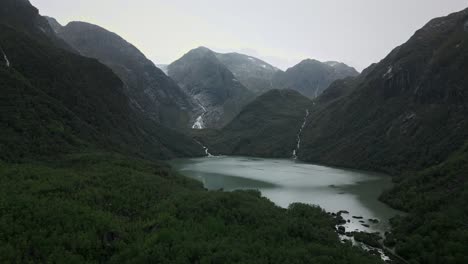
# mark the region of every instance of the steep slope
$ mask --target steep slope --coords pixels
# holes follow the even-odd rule
[[[396,187],[383,195],[382,199],[395,207],[408,211],[408,216],[393,220],[394,234],[388,237],[386,243],[390,246],[395,246],[396,252],[411,263],[465,263],[468,259],[466,248],[468,241],[466,224],[468,220],[467,195],[468,186],[467,159],[468,117],[468,31],[466,27],[468,20],[468,9],[445,17],[433,19],[411,37],[406,43],[395,49],[381,62],[372,66],[355,79],[335,82],[323,96],[319,97],[304,131],[303,146],[299,152],[300,158],[307,161],[365,169],[378,170],[396,174]]]
[[[36,10],[25,0],[2,0],[0,8],[14,19],[5,23],[5,16],[0,16],[0,89],[0,183],[0,263],[229,263],[260,263],[268,259],[270,263],[291,263],[299,259],[306,262],[327,263],[380,263],[379,259],[340,241],[334,229],[335,219],[317,207],[295,204],[286,209],[279,208],[255,191],[219,192],[208,192],[198,183],[175,173],[164,163],[134,158],[138,155],[148,158],[195,154],[193,142],[144,119],[129,106],[129,101],[123,92],[122,83],[112,71],[94,59],[85,58],[58,47],[57,39],[51,39],[41,30],[36,31],[36,23],[29,23],[30,27],[23,27],[13,21],[41,20]],[[126,154],[116,154],[115,150]]]
[[[216,55],[220,62],[224,64],[244,86],[254,93],[258,95],[274,88],[273,85],[273,78],[276,72],[280,71],[279,69],[257,58],[237,53],[228,53],[224,54],[218,53]]]
[[[251,98],[251,94],[235,77],[217,58],[214,52],[204,47],[200,47],[192,50],[179,59],[168,66],[168,75],[175,80],[185,92],[193,97],[198,103],[202,109],[196,122],[192,128],[212,128],[221,127],[231,120],[242,108]]]
[[[194,112],[200,111],[198,106],[194,104],[191,100],[177,85],[174,81],[169,78],[149,60],[134,46],[116,34],[108,31],[98,26],[82,22],[72,22],[62,28],[53,18],[48,18],[49,22],[59,36],[82,55],[91,58],[95,58],[112,69],[125,84],[125,93],[130,99],[133,107],[142,112],[153,120],[167,127],[178,128],[186,128],[193,118],[192,116]]]
[[[211,154],[236,155],[244,155],[265,157],[288,158],[293,157],[293,152],[297,147],[300,130],[308,111],[312,106],[312,101],[293,90],[271,90],[260,96],[244,108],[238,116],[227,125],[219,131],[205,131],[198,133],[197,137],[204,145],[208,147]]]
[[[406,43],[392,51],[384,60],[370,68],[356,80],[348,83],[348,89],[353,91],[347,95],[317,106],[311,116],[312,120],[304,133],[305,141],[301,159],[345,166],[357,166],[363,168],[397,172],[408,169],[416,170],[441,162],[462,144],[468,135],[467,105],[468,101],[468,76],[466,75],[468,50],[467,44],[468,32],[464,31],[465,11],[443,18],[435,19],[420,30]]]
[[[280,71],[275,74],[273,81],[275,88],[284,89],[293,89],[298,91],[304,95],[311,98],[316,98],[335,80],[356,76],[359,74],[355,69],[339,62],[327,62],[323,63],[316,60],[307,59],[283,72]]]
[[[1,12],[7,12],[11,19],[7,16],[2,16],[0,22],[0,37],[3,57],[9,62],[2,66],[2,97],[1,126],[2,135],[0,142],[2,160],[16,160],[32,156],[55,155],[86,146],[94,148],[98,146],[107,149],[155,158],[166,158],[202,154],[202,149],[192,140],[173,131],[157,125],[133,110],[128,99],[124,94],[122,82],[106,67],[95,60],[82,57],[63,49],[62,43],[55,38],[48,38],[52,31],[48,24],[27,1],[17,1],[9,0],[1,4]]]
[[[413,260],[419,263],[464,263],[468,258],[466,247],[468,243],[468,235],[466,223],[468,219],[468,144],[465,144],[462,148],[449,157],[445,162],[413,174],[406,174],[396,178],[397,186],[383,195],[382,200],[393,206],[410,212],[407,217],[394,219],[392,223],[393,227],[392,236],[388,237],[386,243],[391,246],[396,245],[396,252],[407,259]]]

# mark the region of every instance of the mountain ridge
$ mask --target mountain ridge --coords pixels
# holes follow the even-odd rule
[[[200,47],[190,51],[168,66],[168,73],[171,78],[174,79],[185,92],[193,97],[196,102],[200,105],[202,110],[198,113],[199,117],[193,127],[202,124],[199,128],[218,128],[223,126],[238,114],[244,105],[251,100],[251,92],[241,84],[229,70],[219,61],[214,52],[205,47]]]
[[[74,21],[69,23],[65,26],[61,27],[55,19],[48,18],[55,29],[57,35],[77,50],[80,54],[88,57],[95,58],[112,69],[124,83],[126,87],[125,91],[127,95],[131,100],[133,107],[151,119],[167,127],[178,129],[183,129],[188,128],[188,124],[194,119],[194,112],[199,111],[197,106],[177,85],[173,80],[169,78],[158,68],[141,52],[133,45],[118,35],[99,26],[90,23]]]

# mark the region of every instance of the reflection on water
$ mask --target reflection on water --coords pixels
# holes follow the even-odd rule
[[[294,202],[299,202],[318,205],[329,212],[337,212],[344,209],[350,213],[341,215],[350,223],[345,225],[347,231],[361,230],[371,232],[383,232],[388,230],[388,219],[400,213],[377,200],[384,189],[392,187],[391,177],[382,174],[326,167],[283,159],[267,159],[244,157],[212,157],[210,158],[184,159],[175,160],[171,162],[174,167],[185,175],[200,180],[207,189],[214,190],[222,189],[226,191],[241,189],[259,189],[263,195],[281,207],[285,207]],[[380,223],[370,223],[368,219],[378,219]],[[363,219],[356,219],[351,216],[363,217]],[[369,229],[362,225],[369,225]]]

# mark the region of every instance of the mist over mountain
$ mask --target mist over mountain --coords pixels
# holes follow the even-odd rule
[[[59,37],[66,41],[69,45],[75,49],[82,55],[88,57],[95,58],[112,69],[125,84],[125,91],[131,100],[132,106],[146,115],[153,120],[168,127],[177,128],[186,128],[193,118],[193,113],[199,111],[199,106],[193,103],[192,99],[180,89],[174,81],[169,78],[149,60],[134,46],[116,34],[108,31],[98,26],[83,22],[72,22],[63,27],[54,19],[48,18],[49,23]]]

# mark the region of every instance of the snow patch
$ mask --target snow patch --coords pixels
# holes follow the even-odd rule
[[[261,67],[266,68],[267,68],[267,65],[263,64],[262,63]]]
[[[251,57],[249,57],[247,58],[251,61],[255,61],[255,59]]]
[[[306,109],[306,113],[304,119],[304,120],[300,128],[298,133],[297,134],[297,142],[296,147],[293,151],[292,159],[297,159],[297,153],[300,148],[301,144],[301,140],[302,132],[307,122],[307,121],[309,114],[310,114],[308,109]]]

